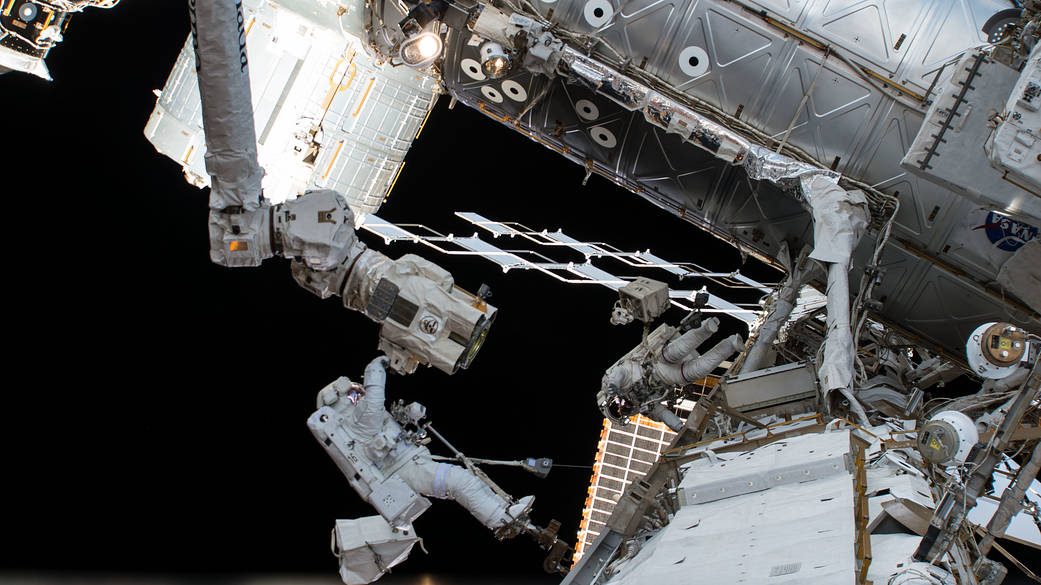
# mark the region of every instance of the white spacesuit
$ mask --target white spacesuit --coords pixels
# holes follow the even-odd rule
[[[398,421],[385,407],[386,368],[390,362],[384,355],[367,364],[362,387],[343,376],[318,393],[318,409],[308,420],[309,427],[344,473],[352,487],[394,527],[405,528],[429,506],[429,502],[419,495],[455,500],[468,510],[478,521],[501,537],[512,536],[525,529],[533,497],[527,496],[514,503],[498,493],[472,471],[460,466],[434,461],[425,444],[425,434],[418,423],[425,415],[425,408],[416,402],[395,410]]]
[[[719,319],[712,317],[698,327],[681,334],[676,328],[662,324],[636,347],[611,366],[604,375],[598,403],[607,418],[624,424],[631,415],[642,414],[666,424],[674,430],[682,429],[683,421],[660,403],[671,399],[673,389],[692,383],[709,374],[727,358],[744,348],[744,340],[737,334],[727,337],[702,355],[696,349],[718,330]]]

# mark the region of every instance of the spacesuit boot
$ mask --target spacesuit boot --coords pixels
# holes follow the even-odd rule
[[[516,520],[525,519],[530,512],[534,502],[534,495],[530,495],[521,498],[517,503],[507,508],[506,513],[512,518]]]
[[[436,462],[431,459],[428,451],[424,447],[422,453],[413,457],[397,471],[397,475],[421,494],[429,497],[454,500],[462,506],[483,525],[494,532],[502,539],[515,535],[520,531],[514,532],[508,536],[500,536],[502,529],[506,528],[508,533],[515,528],[523,529],[526,524],[526,514],[530,509],[533,497],[522,498],[518,503],[512,504],[505,498],[497,493],[479,477],[464,467],[443,462]]]
[[[495,536],[500,540],[514,537],[523,532],[528,526],[528,516],[534,502],[534,496],[530,495],[522,498],[512,505],[507,504],[501,508],[491,522],[485,524],[488,528],[492,529]]]

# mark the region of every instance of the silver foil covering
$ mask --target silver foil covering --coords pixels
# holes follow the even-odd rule
[[[368,305],[372,295],[382,276],[391,266],[394,261],[376,250],[367,249],[359,256],[352,268],[342,294],[343,303],[345,307],[363,312]]]
[[[802,180],[812,176],[821,176],[837,183],[840,174],[769,150],[764,147],[752,144],[740,134],[698,113],[676,100],[654,91],[640,82],[615,70],[591,57],[585,55],[566,45],[562,51],[561,61],[569,67],[570,80],[602,94],[628,110],[641,111],[649,122],[669,132],[682,136],[685,141],[693,144],[734,165],[743,166],[751,179],[769,181],[789,190],[800,190]]]
[[[752,146],[743,165],[750,176],[759,180],[767,180],[779,185],[790,188],[798,187],[803,180],[818,176],[823,177],[837,183],[840,177],[840,173],[795,160],[787,156],[776,153],[762,146]]]

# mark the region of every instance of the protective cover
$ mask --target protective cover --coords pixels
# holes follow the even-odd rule
[[[284,203],[284,213],[276,216],[276,230],[281,229],[285,254],[300,258],[308,268],[318,271],[334,270],[346,261],[356,242],[354,227],[354,215],[341,195],[329,189],[310,192]]]
[[[255,211],[260,205],[263,171],[258,163],[247,55],[245,45],[246,32],[241,3],[208,2],[191,5],[196,67],[207,150],[205,164],[212,183],[210,207],[219,210],[238,205],[248,211]]]
[[[803,182],[803,192],[812,209],[814,224],[814,247],[811,258],[825,262],[848,265],[852,253],[866,229],[870,217],[867,201],[863,193],[858,190],[845,191],[834,182],[822,176],[813,176]]]
[[[23,54],[4,47],[0,47],[0,75],[10,70],[27,72],[48,81],[53,80],[43,58]]]
[[[394,531],[381,516],[370,516],[356,519],[337,519],[333,535],[335,546],[340,563],[340,574],[344,583],[351,585],[370,583],[378,579],[391,568],[404,561],[408,556],[413,546],[420,540],[410,525],[407,530]]]
[[[866,199],[860,190],[847,191],[826,178],[815,176],[802,181],[803,194],[811,206],[814,222],[814,248],[809,257],[828,263],[827,298],[827,328],[824,357],[818,372],[822,389],[827,393],[833,390],[850,391],[853,374],[854,345],[850,323],[848,268],[853,250],[866,230],[870,215]],[[856,401],[851,399],[851,407],[863,417],[862,411]]]

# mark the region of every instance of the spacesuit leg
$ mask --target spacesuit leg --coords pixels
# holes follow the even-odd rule
[[[417,491],[425,496],[454,500],[468,510],[478,521],[491,530],[495,530],[524,516],[531,504],[532,496],[523,498],[513,506],[472,473],[463,467],[431,460],[428,455],[420,454],[397,471],[397,475]]]
[[[692,355],[697,355],[697,348],[719,330],[719,318],[713,317],[704,321],[700,326],[685,333],[679,338],[668,343],[662,350],[662,358],[669,363],[676,363]]]
[[[680,386],[693,382],[705,376],[717,367],[729,356],[742,350],[744,346],[744,342],[740,335],[735,334],[725,339],[703,354],[699,355],[697,351],[691,351],[688,357],[680,364],[669,363],[663,360],[659,360],[653,365],[655,376],[663,382]]]
[[[730,356],[744,348],[744,341],[737,333],[720,342],[699,357],[694,358],[684,362],[681,368],[682,378],[687,381],[695,381],[707,375]]]

